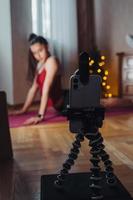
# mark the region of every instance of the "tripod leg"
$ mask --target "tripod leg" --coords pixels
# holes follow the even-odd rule
[[[72,165],[74,165],[74,162],[77,158],[80,150],[79,150],[81,146],[81,143],[84,139],[84,135],[81,133],[80,133],[76,135],[76,139],[73,143],[73,147],[72,147],[68,156],[68,158],[63,165],[63,167],[58,176],[57,175],[57,179],[54,183],[57,188],[62,188],[63,184],[63,183],[65,180],[66,175],[67,175],[69,170],[71,169]]]
[[[99,155],[101,158],[104,164],[105,168],[106,175],[107,181],[108,184],[112,186],[115,185],[116,181],[115,175],[114,174],[114,170],[112,166],[112,161],[111,161],[109,156],[105,150],[105,145],[103,143],[103,137],[102,137],[100,132],[98,132],[97,139],[98,137],[97,141],[97,145],[100,151]]]
[[[89,186],[92,192],[91,196],[91,200],[99,200],[103,199],[103,194],[102,196],[101,191],[102,187],[100,186],[100,182],[102,178],[100,175],[100,170],[99,161],[100,163],[99,155],[100,151],[97,146],[96,135],[97,137],[97,132],[95,133],[91,133],[90,135],[90,133],[85,135],[87,139],[89,139],[90,140],[89,145],[91,148],[90,153],[92,156],[90,160],[92,164],[92,168],[90,169],[91,171],[91,175],[90,180],[91,182]]]

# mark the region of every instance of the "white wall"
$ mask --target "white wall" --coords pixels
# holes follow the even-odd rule
[[[0,90],[4,90],[7,94],[7,99],[10,104],[14,103],[13,102],[13,84],[12,65],[12,50],[11,31],[11,27],[10,8],[10,0],[0,0]]]
[[[116,55],[116,53],[121,52],[132,52],[133,54],[133,49],[130,48],[126,43],[125,37],[128,33],[132,33],[133,34],[133,0],[108,0],[110,1],[104,0],[95,0],[95,18],[96,36],[97,42],[99,49],[107,55],[108,63],[108,67],[110,74],[110,83],[112,87],[112,91],[114,95],[118,95],[118,77],[119,73],[118,68],[118,59]]]

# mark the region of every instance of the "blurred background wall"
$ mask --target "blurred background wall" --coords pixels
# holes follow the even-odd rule
[[[133,0],[112,0],[108,1],[104,0],[29,0],[7,0],[3,1],[1,0],[0,13],[0,25],[1,29],[0,44],[0,90],[6,90],[8,103],[12,105],[16,104],[20,104],[24,102],[28,90],[30,86],[30,82],[27,82],[26,77],[28,62],[28,44],[27,39],[30,33],[33,32],[42,35],[48,39],[50,45],[50,49],[52,53],[58,56],[61,61],[62,79],[62,85],[64,89],[68,89],[69,85],[69,77],[77,67],[78,63],[78,54],[82,51],[88,51],[96,45],[102,53],[106,56],[106,67],[109,72],[109,82],[111,86],[111,91],[114,96],[118,96],[119,78],[119,74],[118,59],[116,53],[121,52],[133,52],[133,51],[127,44],[125,39],[126,35],[133,32],[133,25],[132,21],[133,17]]]
[[[126,40],[126,35],[130,33],[131,35],[133,32],[133,25],[132,21],[133,17],[133,1],[131,0],[112,0],[108,1],[104,0],[94,0],[95,23],[96,37],[96,43],[98,47],[107,57],[107,65],[109,72],[109,74],[110,78],[108,79],[110,83],[113,96],[117,96],[118,94],[119,86],[118,81],[119,83],[119,76],[118,59],[116,53],[120,52],[133,53],[133,49],[132,49],[127,45]]]

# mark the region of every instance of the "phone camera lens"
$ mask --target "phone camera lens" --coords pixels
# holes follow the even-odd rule
[[[74,89],[78,89],[78,86],[79,85],[75,84],[73,85]]]
[[[76,78],[74,78],[73,82],[76,83],[78,83],[78,79]]]

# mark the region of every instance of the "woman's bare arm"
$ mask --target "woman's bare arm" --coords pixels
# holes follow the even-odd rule
[[[31,105],[34,99],[38,89],[38,85],[36,81],[36,77],[35,77],[32,85],[28,92],[25,103],[24,104],[22,109],[25,113]]]
[[[36,77],[35,77],[32,85],[28,92],[25,102],[22,108],[19,110],[14,111],[9,113],[9,114],[14,115],[19,115],[25,113],[28,109],[32,103],[35,96],[37,92],[38,86],[37,82],[36,81]]]

